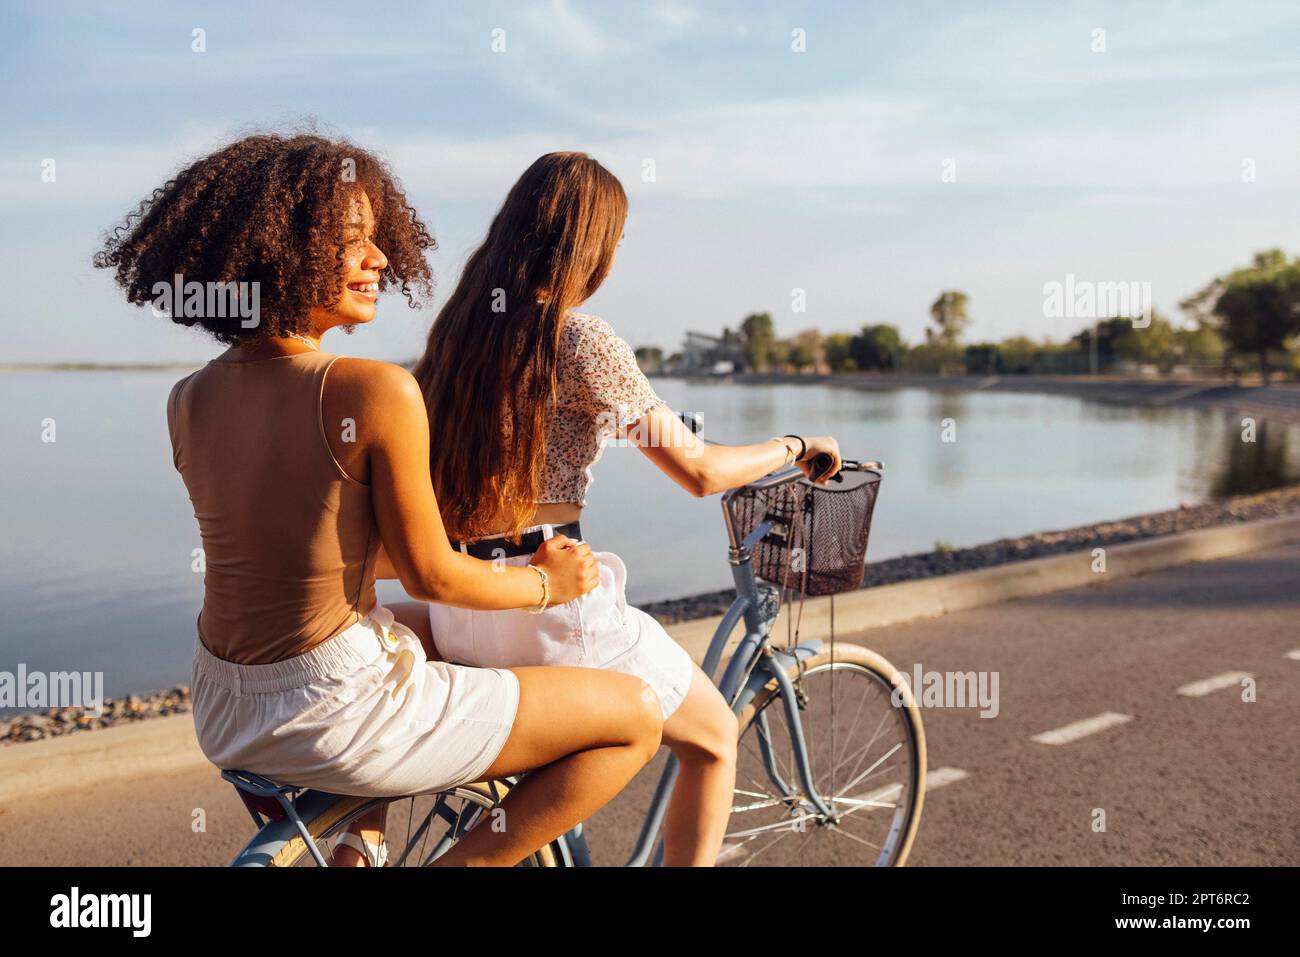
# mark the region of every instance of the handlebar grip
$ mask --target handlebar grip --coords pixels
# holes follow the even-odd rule
[[[813,480],[820,479],[830,470],[834,463],[833,457],[827,453],[819,453],[813,460],[812,476]]]

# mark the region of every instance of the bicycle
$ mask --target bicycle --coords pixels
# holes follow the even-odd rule
[[[799,641],[792,614],[786,617],[793,636],[778,649],[769,638],[789,584],[783,572],[780,586],[755,574],[756,553],[764,570],[787,568],[801,574],[799,620],[805,595],[848,590],[840,580],[809,587],[810,559],[800,567],[785,561],[800,539],[792,508],[772,506],[784,487],[797,484],[816,489],[793,465],[721,496],[736,595],[712,637],[701,668],[712,679],[735,630],[743,622],[745,631],[716,684],[739,717],[740,743],[735,802],[718,864],[785,864],[803,862],[808,841],[826,837],[833,864],[861,865],[864,847],[876,866],[903,866],[919,827],[925,787],[926,745],[919,710],[906,680],[886,659],[862,646],[834,642],[832,601],[829,647],[819,639]],[[427,865],[471,828],[490,819],[518,776],[392,799],[345,796],[276,783],[245,771],[225,770],[221,775],[236,787],[259,831],[234,859],[231,866],[325,866],[331,843],[351,822],[383,805],[388,807],[385,835],[390,847],[389,866]],[[677,774],[676,760],[669,756],[627,866],[658,865],[662,859],[661,828]],[[584,825],[579,825],[522,861],[521,866],[592,866]],[[863,481],[879,483],[882,464],[847,461],[832,481],[857,471]],[[875,491],[873,487],[856,558],[840,564],[859,582]],[[876,702],[865,723],[876,721],[869,739],[853,735],[868,701]],[[837,691],[848,687],[847,712],[839,709]],[[838,720],[851,711],[852,727],[842,732]],[[817,475],[831,465],[819,461]],[[798,834],[803,842],[783,843]]]

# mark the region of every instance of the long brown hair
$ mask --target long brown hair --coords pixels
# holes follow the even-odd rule
[[[506,532],[515,540],[534,511],[540,491],[551,405],[555,395],[559,336],[567,313],[594,293],[609,272],[626,217],[627,199],[619,180],[595,160],[580,152],[553,152],[538,158],[513,186],[491,224],[483,244],[470,255],[460,281],[431,327],[425,352],[413,370],[425,397],[432,432],[431,477],[449,536],[465,539],[497,531],[487,525],[503,505],[512,517]]]

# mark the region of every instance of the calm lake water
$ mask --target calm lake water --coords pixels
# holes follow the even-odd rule
[[[874,560],[931,549],[939,539],[960,547],[1007,536],[1113,519],[1300,480],[1300,429],[1265,426],[1254,446],[1240,442],[1239,419],[1210,410],[1117,408],[1064,397],[992,393],[864,392],[820,386],[747,386],[655,380],[656,389],[673,407],[702,413],[706,437],[721,442],[752,441],[787,432],[836,434],[847,457],[886,462],[868,558]],[[182,482],[172,466],[165,422],[165,395],[180,373],[53,372],[0,374],[0,431],[5,457],[0,485],[0,669],[104,671],[104,693],[112,696],[188,682],[202,577],[189,570],[198,532]],[[597,466],[582,527],[593,548],[617,551],[629,565],[629,601],[636,603],[727,587],[730,582],[719,499],[695,500],[655,469],[635,447],[608,447]],[[957,442],[941,442],[941,420],[957,422]],[[380,600],[400,600],[400,587],[382,583]],[[55,420],[56,442],[42,442],[44,419]]]

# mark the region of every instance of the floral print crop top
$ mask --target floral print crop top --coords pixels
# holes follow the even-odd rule
[[[556,405],[546,444],[546,459],[540,503],[576,502],[585,507],[585,494],[593,479],[590,467],[600,458],[606,441],[662,402],[638,365],[632,348],[600,317],[570,311],[561,330],[557,375]]]

